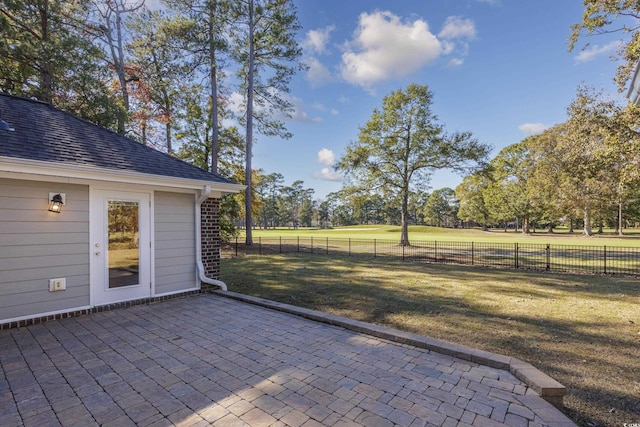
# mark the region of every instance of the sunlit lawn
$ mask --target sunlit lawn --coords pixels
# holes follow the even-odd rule
[[[139,249],[117,249],[115,250],[109,250],[109,267],[116,269],[137,269],[139,264]]]
[[[565,400],[567,414],[580,424],[586,426],[600,425],[613,426],[640,421],[640,286],[635,278],[549,274],[518,271],[477,269],[470,267],[414,264],[379,258],[375,259],[304,254],[254,256],[222,259],[222,277],[231,290],[391,327],[519,358],[533,364],[568,387],[569,395]]]
[[[548,233],[546,229],[539,229],[534,233],[527,235],[509,230],[492,229],[486,232],[478,228],[470,229],[457,229],[420,226],[410,226],[409,231],[409,239],[417,241],[424,240],[509,243],[521,242],[525,243],[547,243],[567,245],[579,245],[640,247],[640,229],[623,230],[623,236],[617,236],[613,229],[605,229],[603,234],[596,234],[590,237],[584,236],[581,229],[576,229],[573,233],[569,233],[568,229],[562,228],[555,229],[553,233]],[[346,238],[400,240],[400,227],[383,225],[359,225],[346,227],[337,227],[329,229],[303,228],[294,229],[283,227],[269,230],[257,229],[252,230],[254,239],[261,237],[294,236],[313,236],[319,238]],[[239,239],[244,240],[243,233]],[[598,232],[596,227],[593,232]]]

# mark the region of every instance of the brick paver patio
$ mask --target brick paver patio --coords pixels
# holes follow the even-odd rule
[[[574,426],[563,414],[508,372],[444,355],[214,295],[202,295],[145,305],[0,331],[0,426],[169,426],[395,426]]]

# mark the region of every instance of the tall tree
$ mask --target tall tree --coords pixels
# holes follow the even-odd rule
[[[173,133],[178,117],[178,110],[184,103],[184,96],[188,91],[186,80],[190,77],[187,65],[184,60],[180,38],[184,30],[189,24],[184,19],[167,17],[163,12],[146,10],[127,22],[127,26],[136,37],[128,44],[132,63],[136,65],[138,74],[135,86],[145,85],[143,96],[155,113],[154,118],[164,125],[165,146],[168,153],[173,154]]]
[[[348,145],[344,156],[338,163],[338,168],[348,174],[363,187],[376,189],[384,187],[389,190],[394,191],[400,200],[401,210],[401,245],[409,245],[408,230],[408,200],[411,189],[419,182],[427,182],[431,174],[437,169],[450,169],[458,171],[472,170],[474,166],[484,161],[489,151],[489,147],[478,142],[467,132],[458,132],[448,135],[431,110],[433,96],[426,85],[411,84],[406,90],[398,90],[384,97],[381,110],[375,109],[370,119],[360,130],[358,140]]]
[[[311,202],[314,190],[309,188],[304,188],[304,182],[301,180],[296,180],[290,186],[286,186],[281,189],[282,197],[282,202],[284,206],[283,212],[284,211],[288,212],[288,220],[292,222],[295,228],[300,225],[301,219],[301,209],[305,201]]]
[[[605,98],[602,93],[596,92],[592,89],[587,87],[579,87],[576,98],[568,108],[569,118],[565,124],[565,131],[558,136],[554,154],[558,160],[561,179],[562,193],[571,198],[573,205],[583,213],[585,235],[592,235],[592,219],[595,208],[602,205],[601,200],[615,194],[615,186],[611,185],[612,181],[609,176],[612,164],[616,159],[612,158],[611,153],[607,146],[606,142],[610,135],[610,128],[611,118],[616,112],[618,108],[614,102]]]
[[[9,93],[38,99],[106,127],[112,127],[115,111],[114,100],[107,85],[107,76],[101,64],[101,51],[91,43],[86,11],[89,7],[89,0],[80,0],[61,2],[50,0],[3,0],[0,5],[0,90]]]
[[[180,114],[179,121],[180,126],[176,134],[176,139],[180,144],[180,148],[175,155],[205,170],[209,169],[211,143],[209,142],[211,126],[211,104],[209,96],[203,91],[199,91],[196,86],[186,94],[186,105]],[[244,178],[242,164],[244,156],[244,139],[236,127],[229,127],[220,129],[219,168],[217,173],[241,183]],[[229,239],[238,235],[237,222],[241,217],[241,194],[229,194],[222,197],[220,208],[220,218],[221,236],[225,239]]]
[[[611,116],[610,134],[606,141],[610,151],[610,156],[614,159],[612,175],[617,179],[616,188],[618,207],[618,216],[617,225],[619,234],[623,235],[623,211],[625,204],[632,207],[637,197],[637,191],[640,184],[640,175],[637,170],[640,163],[640,106],[632,103],[623,108],[618,110]]]
[[[97,35],[102,42],[105,52],[105,59],[116,76],[118,89],[121,99],[121,107],[118,115],[117,132],[121,134],[125,134],[130,109],[130,105],[128,84],[140,77],[130,72],[135,68],[128,67],[125,49],[126,33],[124,18],[129,14],[140,10],[144,5],[144,0],[131,1],[125,0],[94,0],[93,9],[97,15],[94,25]]]
[[[522,231],[525,235],[530,232],[529,224],[534,213],[528,189],[528,179],[532,172],[528,156],[528,147],[526,141],[504,147],[490,163],[491,180],[484,193],[485,204],[494,218],[505,222],[515,219],[520,219],[522,223]]]
[[[228,39],[229,28],[233,19],[232,1],[226,0],[165,0],[166,4],[171,8],[190,21],[191,25],[184,28],[183,34],[185,51],[189,52],[192,62],[192,66],[205,76],[207,84],[203,86],[208,92],[211,104],[209,119],[211,123],[210,134],[207,140],[209,144],[208,152],[210,157],[208,162],[210,171],[218,174],[219,148],[220,141],[219,126],[222,79],[221,65],[225,62],[229,47]]]
[[[490,183],[487,172],[480,171],[473,174],[466,176],[461,183],[456,187],[455,192],[456,196],[459,200],[459,208],[458,215],[460,219],[481,224],[483,231],[488,231],[488,226],[491,219],[489,210],[485,203],[484,196],[486,190]]]
[[[427,222],[438,227],[453,227],[458,219],[459,202],[454,192],[451,188],[446,187],[444,188],[435,190],[432,192],[424,205],[423,210],[424,215]]]
[[[284,176],[279,173],[272,173],[262,177],[259,183],[256,183],[256,194],[260,197],[261,207],[262,226],[265,230],[270,226],[275,227],[278,214],[278,206],[277,201],[284,183]]]
[[[535,211],[540,212],[540,219],[552,224],[563,219],[568,219],[571,227],[573,218],[579,217],[582,212],[576,209],[572,194],[564,194],[562,181],[568,176],[562,172],[561,157],[557,155],[556,148],[559,140],[566,130],[566,124],[562,123],[554,126],[537,135],[526,138],[523,142],[527,145],[529,162],[532,169],[527,181],[527,185],[530,203]]]
[[[184,108],[180,110],[178,121],[179,128],[176,134],[176,139],[181,145],[178,156],[193,163],[206,170],[210,170],[211,148],[210,140],[213,123],[211,117],[212,103],[207,91],[196,85],[184,92],[185,102]],[[219,132],[218,155],[218,174],[240,182],[244,181],[244,170],[242,166],[245,154],[245,144],[244,139],[237,127],[233,126],[228,128],[220,128]],[[218,106],[219,118],[227,117],[224,105],[219,99]]]
[[[246,150],[245,171],[245,195],[247,232],[246,237],[246,245],[253,244],[251,226],[253,219],[250,207],[252,203],[252,160],[254,137],[254,119],[256,129],[264,135],[279,136],[283,138],[291,137],[280,118],[290,116],[293,110],[293,105],[285,96],[289,91],[289,83],[296,71],[305,68],[299,61],[302,51],[295,38],[300,26],[292,0],[240,0],[236,5],[237,24],[233,33],[233,56],[239,64],[238,74],[245,97]]]

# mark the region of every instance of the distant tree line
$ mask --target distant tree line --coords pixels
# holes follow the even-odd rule
[[[603,94],[588,87],[580,87],[574,100],[567,110],[568,120],[504,148],[491,161],[483,162],[454,189],[448,188],[425,191],[429,174],[420,175],[425,181],[418,181],[409,188],[405,204],[401,193],[390,187],[390,172],[381,177],[383,185],[375,186],[371,181],[347,180],[340,191],[329,194],[322,200],[313,200],[314,190],[305,188],[302,180],[285,187],[283,175],[277,173],[266,175],[256,170],[254,215],[260,219],[253,225],[265,228],[287,226],[320,227],[365,224],[422,224],[443,227],[499,227],[527,233],[544,227],[550,233],[559,225],[591,235],[607,226],[622,234],[624,228],[640,223],[640,108],[632,104],[620,106]],[[384,162],[397,170],[404,170],[402,156],[397,156],[398,149],[383,135],[375,154],[355,145],[351,154],[359,161],[373,162],[383,157],[385,149],[391,153]]]
[[[551,233],[555,226],[563,224],[572,230],[579,226],[585,235],[592,235],[594,226],[601,230],[603,226],[615,228],[620,234],[626,225],[638,222],[640,210],[640,111],[636,105],[620,106],[602,94],[586,87],[580,87],[575,99],[569,107],[567,121],[505,148],[491,161],[486,169],[466,177],[456,190],[460,205],[459,218],[486,226],[497,222],[519,224],[523,233],[528,233],[532,223],[544,224]]]

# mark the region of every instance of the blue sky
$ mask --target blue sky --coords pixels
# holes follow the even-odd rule
[[[581,20],[583,7],[580,0],[369,0],[297,0],[298,15],[303,28],[299,36],[304,52],[304,60],[310,67],[308,72],[297,75],[291,85],[290,97],[295,106],[295,116],[285,123],[294,136],[289,141],[257,135],[252,164],[266,173],[278,172],[284,175],[286,184],[303,179],[306,188],[315,188],[315,197],[319,199],[341,188],[341,182],[331,165],[344,154],[346,145],[357,138],[359,127],[364,125],[384,96],[395,90],[406,88],[410,83],[427,84],[434,94],[433,111],[448,131],[469,131],[482,142],[494,146],[493,157],[502,148],[566,119],[566,109],[575,96],[578,85],[584,83],[623,99],[613,81],[617,64],[611,59],[620,41],[621,34],[595,36],[581,41],[572,53],[567,50],[570,25]],[[447,172],[435,174],[430,185],[433,189],[457,186],[463,178]]]

